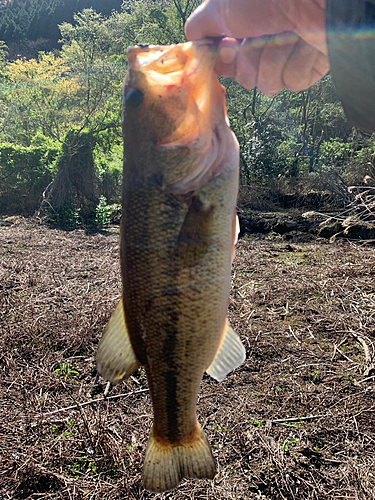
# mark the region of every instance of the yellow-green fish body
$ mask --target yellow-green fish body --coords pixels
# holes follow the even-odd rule
[[[108,326],[98,349],[98,370],[106,378],[115,383],[127,377],[140,365],[145,366],[154,410],[154,422],[147,449],[144,470],[144,487],[153,491],[165,491],[176,487],[183,477],[213,478],[215,466],[208,442],[197,421],[196,404],[201,379],[205,370],[219,381],[244,360],[244,349],[237,336],[229,326],[226,319],[230,284],[231,263],[237,230],[235,209],[238,186],[238,144],[227,123],[224,101],[224,90],[213,71],[216,54],[214,41],[205,40],[168,47],[134,47],[128,50],[129,70],[125,80],[123,125],[124,145],[123,208],[120,243],[123,297]]]

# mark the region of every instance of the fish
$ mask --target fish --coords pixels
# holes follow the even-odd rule
[[[229,325],[227,315],[231,278],[231,266],[238,229],[236,211],[239,171],[238,141],[230,129],[225,106],[225,89],[219,82],[214,70],[217,53],[217,43],[213,38],[168,46],[135,46],[127,49],[128,69],[124,82],[122,124],[124,149],[120,258],[123,290],[121,299],[106,328],[97,350],[97,370],[104,378],[115,384],[125,379],[141,366],[145,368],[153,409],[154,419],[147,446],[143,470],[143,485],[148,491],[163,492],[176,488],[184,478],[212,479],[216,472],[216,466],[209,443],[197,419],[196,404],[202,378],[205,371],[219,382],[245,360],[245,350],[238,336]]]

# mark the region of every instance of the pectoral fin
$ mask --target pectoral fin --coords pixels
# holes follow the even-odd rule
[[[235,246],[237,243],[240,230],[239,219],[235,210],[232,223],[232,251],[231,256],[232,262],[233,262],[235,255]]]
[[[99,345],[97,355],[97,369],[101,376],[115,385],[128,377],[141,365],[135,355],[126,326],[123,307],[121,299],[110,319]]]
[[[220,382],[224,379],[229,372],[241,365],[244,361],[246,356],[245,349],[240,339],[231,327],[227,320],[220,345],[213,361],[206,371],[211,377]]]

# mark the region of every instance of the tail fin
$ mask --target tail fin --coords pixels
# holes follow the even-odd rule
[[[147,490],[155,492],[163,492],[176,488],[184,477],[188,478],[213,479],[216,472],[216,467],[210,446],[204,433],[199,425],[196,439],[183,444],[176,444],[161,442],[156,439],[153,428],[151,431],[147,448],[144,466],[144,485]]]

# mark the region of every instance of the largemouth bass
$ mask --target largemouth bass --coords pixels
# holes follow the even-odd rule
[[[225,107],[225,92],[213,70],[217,53],[214,40],[204,40],[169,46],[136,46],[127,50],[129,68],[123,87],[123,129],[124,151],[122,219],[120,244],[123,296],[109,323],[98,348],[97,363],[99,373],[113,383],[118,383],[143,364],[146,371],[154,413],[154,423],[149,437],[144,466],[144,487],[150,491],[161,492],[176,488],[183,478],[213,478],[216,470],[210,447],[196,417],[197,394],[205,371],[219,381],[243,362],[245,355],[244,347],[226,320],[231,274],[231,264],[237,231],[236,204],[238,185],[238,143],[228,124]]]

